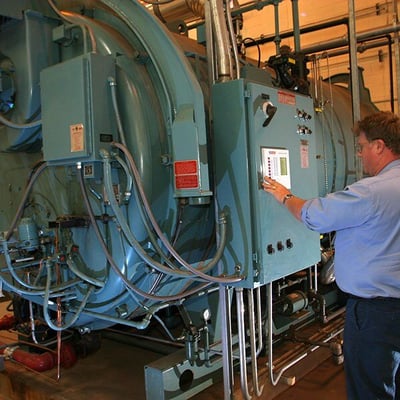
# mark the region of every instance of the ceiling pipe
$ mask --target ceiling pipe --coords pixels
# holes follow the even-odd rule
[[[364,41],[357,46],[357,53],[363,53],[364,51],[380,47],[387,46],[388,50],[389,62],[390,92],[390,101],[391,111],[395,113],[394,84],[393,59],[393,51],[392,47],[393,41],[392,37],[388,34],[381,37],[372,38]],[[326,51],[319,53],[309,55],[310,58],[318,59],[329,58],[348,54],[348,48],[347,47],[328,52]],[[365,44],[369,41],[376,41],[373,43]]]
[[[307,27],[299,28],[299,34],[311,33],[312,32],[342,25],[348,25],[348,18],[342,18],[335,20],[326,22],[313,25]],[[267,43],[274,41],[275,35],[269,36],[263,36],[257,39],[257,37],[253,42],[246,43],[246,47],[250,47]],[[283,39],[293,37],[295,31],[288,31],[280,33],[280,38]]]
[[[310,54],[329,50],[334,49],[341,47],[348,46],[348,39],[338,39],[336,40],[328,41],[319,45],[311,46],[302,49],[303,54]],[[396,32],[400,31],[400,25],[397,24],[396,26],[383,28],[382,29],[365,32],[356,36],[357,43],[380,37]]]

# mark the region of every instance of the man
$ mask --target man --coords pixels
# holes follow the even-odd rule
[[[335,250],[335,277],[339,288],[348,294],[344,332],[344,349],[347,392],[349,400],[390,399],[400,399],[400,381],[396,389],[396,376],[400,363],[400,118],[389,112],[378,112],[368,116],[356,124],[354,131],[357,138],[357,153],[362,160],[364,172],[368,176],[340,191],[307,201],[291,194],[287,188],[266,176],[262,187],[310,229],[322,233],[336,231]]]

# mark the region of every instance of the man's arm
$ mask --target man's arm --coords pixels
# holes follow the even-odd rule
[[[273,196],[279,203],[283,204],[294,217],[300,221],[301,221],[301,211],[304,204],[307,201],[294,195],[285,186],[274,180],[268,177],[264,177],[264,180],[262,184],[264,191],[273,195]]]

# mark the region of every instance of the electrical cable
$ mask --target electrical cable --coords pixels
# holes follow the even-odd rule
[[[144,206],[147,214],[158,236],[170,253],[179,263],[182,266],[194,274],[211,282],[227,284],[240,282],[244,278],[240,276],[222,277],[215,277],[208,275],[201,271],[194,268],[181,258],[181,256],[177,253],[163,233],[155,219],[145,194],[138,169],[132,156],[126,147],[119,143],[112,142],[111,145],[121,150],[125,155],[131,168]],[[206,264],[208,269],[212,269],[218,262],[222,256],[226,241],[226,229],[225,225],[226,223],[224,214],[222,215],[219,220],[221,228],[221,240],[213,259]]]
[[[168,268],[164,265],[151,258],[135,238],[129,227],[127,222],[118,205],[114,194],[110,174],[111,176],[110,167],[110,159],[107,157],[103,158],[104,174],[104,186],[112,209],[115,215],[116,219],[124,234],[129,244],[134,248],[136,252],[143,261],[158,271],[165,274],[182,277],[193,277],[187,271],[183,271],[176,268]],[[167,258],[165,258],[166,262]]]
[[[52,329],[56,331],[61,331],[70,328],[77,321],[86,305],[95,287],[90,286],[86,294],[82,300],[80,305],[74,316],[70,320],[69,322],[63,325],[59,326],[55,325],[52,321],[49,314],[49,298],[51,282],[51,271],[52,263],[46,261],[47,273],[46,288],[44,297],[43,302],[43,312],[45,320],[48,326]]]
[[[42,120],[32,121],[34,122],[25,123],[21,124],[13,122],[7,119],[1,114],[0,115],[0,122],[10,128],[15,129],[27,129],[36,127],[41,125],[42,124]]]
[[[49,5],[52,9],[59,17],[72,25],[77,25],[81,29],[84,36],[84,41],[85,48],[84,52],[87,53],[86,44],[86,29],[89,34],[89,37],[91,42],[91,46],[92,52],[97,53],[97,45],[95,37],[93,31],[90,26],[83,24],[75,24],[74,18],[83,18],[78,14],[67,11],[60,11],[56,6],[53,0],[47,0]]]
[[[83,180],[81,167],[78,164],[78,169],[80,169],[80,173],[78,173],[78,177],[85,205],[89,215],[90,220],[96,236],[103,251],[114,272],[118,275],[125,285],[135,293],[144,298],[157,301],[167,301],[182,300],[182,298],[190,296],[203,290],[207,287],[211,285],[211,282],[204,283],[190,290],[170,296],[157,296],[149,294],[132,285],[130,281],[125,277],[116,264],[106,245],[99,229],[88,198]]]
[[[5,241],[9,241],[16,227],[17,223],[21,216],[23,212],[24,207],[33,185],[38,178],[41,174],[47,167],[47,163],[43,162],[38,167],[31,176],[26,187],[16,213],[8,231],[5,237]]]

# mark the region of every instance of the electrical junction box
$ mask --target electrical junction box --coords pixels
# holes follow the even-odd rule
[[[41,76],[42,132],[44,161],[55,164],[65,164],[100,160],[99,153],[100,149],[110,149],[110,143],[115,139],[116,126],[109,83],[110,77],[115,79],[115,65],[113,57],[89,53],[43,69]]]
[[[214,84],[212,96],[215,147],[216,151],[216,192],[219,209],[226,212],[228,219],[227,241],[222,260],[224,273],[232,274],[238,271],[246,278],[236,286],[251,288],[268,283],[314,265],[320,261],[320,235],[308,229],[291,215],[284,205],[278,203],[271,195],[263,190],[261,184],[265,174],[272,177],[291,189],[294,194],[306,199],[318,196],[315,119],[313,101],[309,97],[242,79]]]

